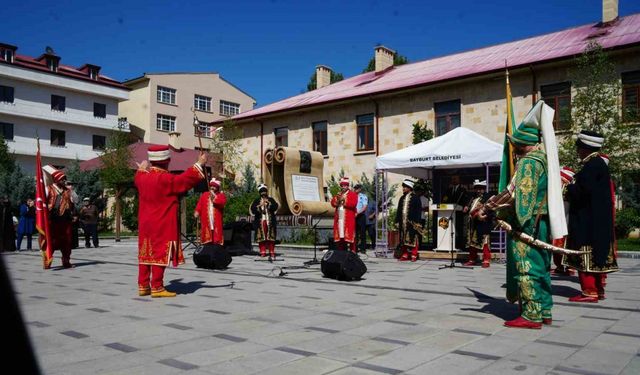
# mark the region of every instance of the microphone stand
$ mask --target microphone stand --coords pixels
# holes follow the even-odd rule
[[[451,225],[451,221],[456,213],[455,206],[458,206],[461,198],[464,195],[460,194],[454,206],[454,208],[448,218],[448,220],[451,229],[450,234],[451,238],[450,243],[451,248],[450,249],[450,264],[446,264],[439,267],[439,270],[447,268],[453,268],[474,269],[470,266],[455,266],[454,249],[455,225]]]
[[[312,228],[314,232],[314,254],[313,259],[305,262],[303,264],[307,266],[320,264],[320,262],[317,258],[317,226],[320,222],[322,215],[326,213],[328,211],[324,211],[320,216],[316,222],[316,223],[312,225]]]

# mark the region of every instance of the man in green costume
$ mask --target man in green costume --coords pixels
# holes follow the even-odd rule
[[[524,122],[508,137],[517,158],[514,174],[507,188],[497,195],[490,198],[486,204],[482,216],[486,216],[487,211],[498,211],[498,216],[510,223],[512,227],[544,242],[550,243],[550,235],[547,196],[548,187],[547,156],[541,145],[541,133],[539,129]],[[552,320],[551,310],[552,306],[550,270],[551,254],[545,250],[533,247],[509,235],[507,247],[507,298],[511,303],[520,302],[521,316],[513,320],[504,322],[505,326],[515,328],[540,329],[543,324],[551,324]]]

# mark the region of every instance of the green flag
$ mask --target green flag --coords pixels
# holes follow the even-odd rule
[[[514,166],[512,145],[509,141],[508,136],[512,134],[515,120],[514,117],[508,70],[506,70],[506,90],[507,112],[507,116],[503,152],[500,175],[499,186],[498,191],[502,191],[506,188],[510,181],[514,171]]]

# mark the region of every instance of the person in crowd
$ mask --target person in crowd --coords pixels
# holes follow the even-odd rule
[[[418,229],[422,230],[421,221],[422,206],[419,197],[413,192],[414,184],[414,180],[406,179],[402,182],[403,195],[399,200],[396,215],[396,222],[398,226],[401,255],[398,261],[406,261],[410,259],[413,262],[417,261],[418,257],[419,237],[419,233]]]
[[[476,179],[474,182],[475,197],[471,200],[469,214],[468,236],[467,240],[468,244],[469,260],[463,265],[471,266],[476,264],[478,260],[478,252],[482,251],[482,267],[486,268],[490,267],[491,256],[490,243],[490,236],[492,228],[492,223],[488,220],[479,220],[478,216],[481,212],[481,208],[490,197],[489,193],[486,192],[487,182]]]
[[[72,268],[73,266],[70,261],[71,254],[73,246],[73,223],[75,212],[75,207],[72,198],[72,192],[68,188],[65,173],[52,166],[48,165],[42,168],[51,175],[53,182],[47,189],[47,205],[49,209],[49,226],[51,241],[51,247],[53,251],[60,250],[62,254],[62,263],[64,268]],[[43,269],[50,269],[53,258],[47,260],[46,256],[43,253]]]
[[[19,220],[18,224],[17,233],[16,246],[17,250],[21,250],[21,246],[24,236],[28,237],[27,238],[27,250],[32,250],[32,237],[35,230],[35,209],[34,202],[32,198],[28,198],[25,202],[20,205],[19,211]]]
[[[79,219],[80,199],[78,195],[75,190],[75,185],[72,181],[67,181],[65,185],[70,192],[71,196],[71,200],[73,204],[74,210],[72,213],[72,248],[74,249],[79,247],[79,233],[80,223]]]
[[[451,177],[450,184],[446,191],[441,203],[456,204],[461,206],[466,207],[468,203],[468,194],[466,188],[460,184],[460,180],[459,176],[455,175]]]
[[[13,222],[13,218],[12,207],[8,197],[4,196],[5,197],[0,198],[0,252],[11,251],[15,251],[15,230]]]
[[[207,244],[224,245],[223,216],[224,218],[224,207],[227,202],[226,194],[220,190],[221,182],[213,177],[209,182],[209,191],[202,193],[195,208],[194,215],[195,218],[200,218],[201,228],[201,244]]]
[[[349,189],[350,182],[348,177],[342,177],[339,183],[340,191],[331,199],[331,204],[335,209],[333,230],[334,240],[338,249],[343,250],[349,249],[356,254],[355,231],[355,224],[356,209],[358,201],[358,195]]]
[[[79,219],[81,224],[83,228],[85,240],[85,248],[91,248],[91,242],[93,242],[93,247],[98,248],[99,246],[98,229],[98,219],[99,215],[98,208],[91,202],[90,198],[86,197],[83,200],[83,206],[79,212]]]
[[[268,249],[270,260],[275,259],[275,244],[277,233],[277,223],[275,214],[279,207],[278,203],[273,198],[268,195],[268,187],[264,184],[259,184],[258,189],[260,197],[254,200],[250,207],[251,214],[254,218],[253,224],[253,228],[255,232],[255,240],[258,244],[261,257],[266,257]]]
[[[505,218],[513,227],[535,238],[547,243],[551,240],[547,198],[548,185],[547,180],[547,156],[541,144],[541,132],[535,125],[523,122],[513,132],[508,138],[518,159],[513,177],[506,189],[497,195],[490,198],[480,213],[480,218],[486,220],[489,212],[502,208],[509,212]],[[549,270],[551,254],[545,250],[531,246],[514,236],[508,236],[507,253],[507,300],[512,303],[519,302],[521,306],[521,315],[512,321],[506,321],[504,325],[511,328],[540,329],[543,324],[552,324],[552,307],[551,282]],[[505,211],[499,213],[501,217]]]
[[[140,163],[133,180],[139,195],[139,205],[138,216],[139,224],[138,253],[139,271],[138,284],[139,296],[151,295],[152,298],[175,297],[176,293],[166,290],[164,286],[163,278],[166,267],[171,263],[174,267],[184,263],[184,257],[179,234],[178,218],[179,197],[195,186],[205,177],[204,173],[207,157],[205,153],[201,153],[197,162],[182,173],[177,175],[169,172],[170,154],[169,147],[164,145],[148,147],[148,160]]]
[[[581,289],[581,294],[568,298],[572,302],[583,302],[596,303],[605,298],[606,274],[618,271],[614,225],[614,188],[611,178],[607,161],[600,153],[605,138],[599,133],[588,131],[581,131],[576,142],[577,152],[581,160],[582,168],[574,175],[574,183],[567,185],[566,197],[569,202],[569,232],[567,238],[567,248],[589,252],[582,255],[565,256],[564,264],[578,270]]]
[[[359,183],[355,183],[353,187],[354,192],[358,195],[358,200],[356,208],[356,241],[359,247],[358,251],[362,253],[366,253],[366,212],[368,205],[368,198],[366,194],[362,192],[362,185]]]
[[[371,201],[372,203],[368,204],[367,209],[365,213],[366,217],[366,232],[368,235],[371,242],[370,248],[375,250],[376,242],[376,209],[372,199]]]

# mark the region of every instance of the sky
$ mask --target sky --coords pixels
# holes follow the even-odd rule
[[[61,63],[77,67],[89,63],[102,66],[101,74],[122,81],[155,72],[215,72],[256,99],[259,107],[303,92],[317,65],[326,65],[347,77],[360,74],[374,54],[374,46],[382,44],[407,57],[412,62],[543,34],[599,21],[601,17],[601,0],[548,0],[526,1],[517,0],[397,1],[392,0],[294,1],[275,0],[259,1],[192,1],[188,0],[166,1],[111,0],[98,2],[78,1],[1,0],[2,18],[1,42],[18,46],[18,54],[40,56],[48,45],[61,57]],[[621,16],[640,12],[640,0],[619,0],[619,12]]]

